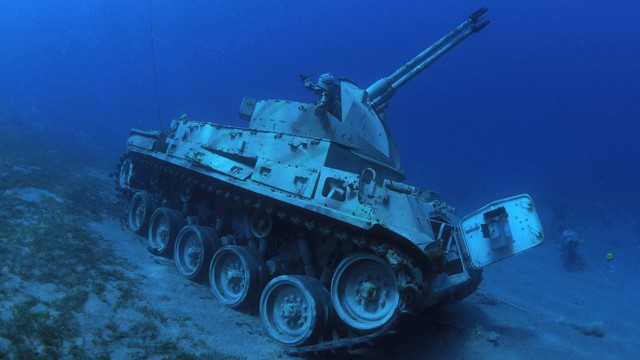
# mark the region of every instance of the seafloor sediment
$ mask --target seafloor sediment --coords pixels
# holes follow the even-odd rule
[[[88,358],[111,359],[287,359],[282,348],[269,339],[255,316],[231,310],[217,303],[207,287],[182,278],[169,260],[147,254],[145,241],[123,228],[123,207],[117,201],[110,172],[114,170],[118,155],[73,142],[63,134],[52,134],[24,124],[0,120],[0,286],[0,359],[83,359]],[[343,354],[312,354],[312,358],[495,359],[634,358],[640,351],[635,327],[640,321],[636,298],[640,284],[633,272],[640,250],[638,230],[631,219],[616,219],[604,222],[586,220],[576,224],[585,240],[583,251],[585,268],[573,273],[563,268],[559,238],[548,232],[545,246],[487,268],[479,292],[456,304],[431,310],[393,336],[382,338],[373,345]],[[607,261],[605,253],[616,254],[614,261]]]

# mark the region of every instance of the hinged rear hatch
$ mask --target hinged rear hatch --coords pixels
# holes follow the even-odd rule
[[[542,229],[532,198],[528,194],[523,194],[493,202],[461,219],[460,225],[463,241],[469,253],[471,264],[474,268],[479,269],[503,259],[520,253],[542,243],[544,237]]]

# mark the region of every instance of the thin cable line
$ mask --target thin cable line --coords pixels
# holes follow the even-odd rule
[[[156,105],[159,127],[161,130],[163,123],[161,113],[159,92],[157,76],[156,57],[156,52],[155,47],[154,36],[153,13],[152,0],[149,0],[148,4],[149,14],[149,29],[151,46],[152,58],[152,66],[154,85],[156,101]]]

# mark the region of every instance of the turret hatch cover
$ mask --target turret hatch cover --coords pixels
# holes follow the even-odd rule
[[[479,269],[508,257],[519,253],[541,244],[544,238],[542,228],[533,201],[529,195],[523,194],[490,203],[469,215],[461,219],[460,225],[463,241],[468,251],[472,266]]]

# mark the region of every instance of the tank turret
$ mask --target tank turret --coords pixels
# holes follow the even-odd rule
[[[343,78],[338,83],[331,73],[322,74],[317,83],[313,83],[307,75],[301,75],[305,88],[317,95],[317,101],[313,104],[276,100],[257,100],[245,97],[240,111],[241,117],[250,120],[250,128],[283,132],[292,134],[330,139],[351,148],[360,156],[377,162],[385,167],[384,171],[397,180],[404,180],[399,153],[395,142],[383,119],[382,113],[388,102],[396,91],[443,55],[474,33],[478,32],[490,22],[485,19],[487,8],[482,8],[469,16],[467,20],[437,41],[392,74],[377,81],[365,90],[360,88],[353,81]],[[289,121],[281,121],[284,117]]]
[[[395,91],[452,48],[487,25],[484,8],[392,74],[363,90],[351,81],[325,73],[315,82],[303,76],[304,87],[316,94],[316,102],[243,99],[239,117],[249,121],[247,128],[181,118],[172,121],[169,132],[133,130],[118,168],[117,189],[128,205],[127,224],[134,233],[148,237],[150,252],[175,259],[176,271],[190,280],[208,282],[217,301],[232,308],[257,310],[267,334],[295,352],[315,352],[370,343],[376,337],[392,333],[402,322],[410,321],[426,308],[462,299],[477,290],[485,266],[542,244],[543,233],[532,198],[525,194],[495,201],[462,218],[437,193],[404,183],[398,151],[381,113]]]

